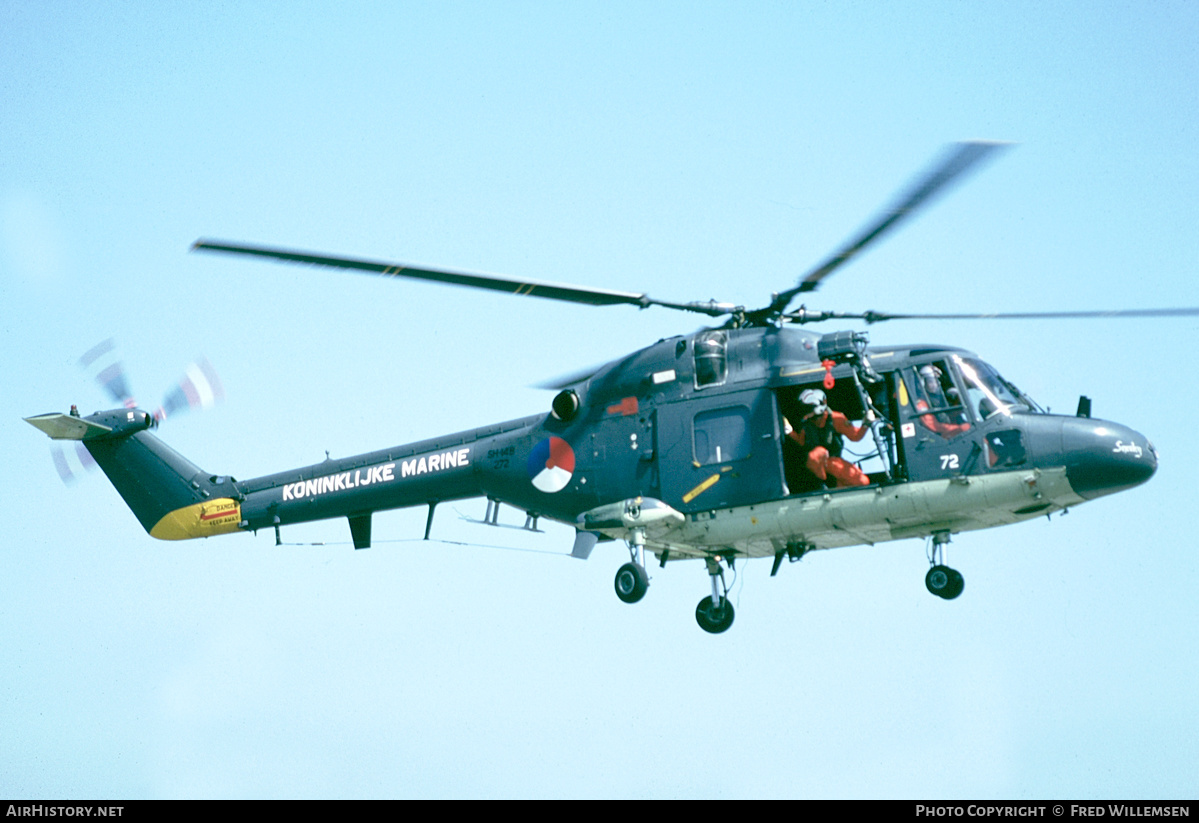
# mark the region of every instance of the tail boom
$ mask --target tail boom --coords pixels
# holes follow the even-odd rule
[[[530,418],[323,463],[239,482],[233,478],[209,474],[173,450],[150,431],[158,424],[154,416],[141,410],[118,409],[81,418],[77,415],[48,414],[25,419],[54,439],[80,439],[147,532],[156,539],[182,540],[347,516],[358,547],[369,545],[369,518],[372,512],[482,496],[486,479],[483,456],[498,443],[526,436],[538,418]]]

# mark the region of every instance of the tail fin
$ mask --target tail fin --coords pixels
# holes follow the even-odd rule
[[[237,531],[241,520],[240,505],[241,496],[232,478],[210,476],[168,446],[149,431],[157,423],[152,416],[141,410],[119,409],[87,416],[48,414],[25,419],[54,439],[81,440],[145,529],[153,537],[170,540],[204,537]]]

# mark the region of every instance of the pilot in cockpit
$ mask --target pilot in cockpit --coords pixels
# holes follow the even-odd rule
[[[948,381],[943,380],[944,376],[942,370],[932,363],[919,367],[920,381],[924,396],[916,399],[915,407],[917,412],[922,412],[918,418],[923,426],[945,437],[953,437],[971,429],[961,409],[961,399],[958,390]],[[956,413],[944,412],[923,413],[935,408],[942,409],[955,406],[960,408]]]

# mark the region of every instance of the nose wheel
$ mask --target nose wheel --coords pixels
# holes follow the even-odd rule
[[[959,596],[964,588],[964,577],[956,570],[943,563],[944,547],[950,540],[950,532],[938,532],[933,535],[933,545],[930,560],[932,565],[925,577],[925,584],[929,592],[946,600],[952,600]]]
[[[696,610],[696,619],[699,625],[704,631],[714,634],[722,633],[732,626],[734,618],[734,610],[732,605],[725,596],[720,596],[716,605],[711,597],[705,596],[698,604]]]

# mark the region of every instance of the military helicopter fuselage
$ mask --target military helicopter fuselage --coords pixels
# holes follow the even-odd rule
[[[705,330],[659,342],[603,367],[590,378],[562,390],[542,414],[243,481],[204,472],[173,452],[152,433],[149,414],[122,409],[82,419],[107,429],[82,438],[152,536],[182,539],[348,517],[356,547],[369,546],[371,512],[481,496],[576,527],[583,535],[628,539],[639,526],[647,530],[643,544],[661,558],[777,556],[798,545],[807,550],[963,531],[1018,522],[1140,484],[1156,469],[1156,454],[1146,437],[1113,422],[1046,414],[971,352],[942,347],[865,348],[863,335],[847,331],[827,336],[786,327]],[[807,472],[786,427],[803,414],[797,398],[808,387],[826,391],[830,407],[852,419],[876,417],[860,457],[871,481],[867,487],[831,488]],[[625,512],[637,508],[672,517],[643,523]]]
[[[1122,425],[1090,418],[1089,400],[1082,398],[1076,416],[1048,415],[982,359],[962,349],[938,346],[869,347],[863,332],[812,333],[802,324],[852,318],[870,323],[904,318],[1062,318],[1196,315],[1197,308],[968,315],[908,315],[787,310],[790,304],[1003,145],[972,141],[953,146],[892,206],[793,286],[754,311],[728,303],[663,301],[641,294],[201,239],[194,249],[430,281],[595,306],[661,307],[728,319],[723,325],[663,340],[564,384],[547,409],[528,417],[242,481],[202,471],[152,434],[156,416],[131,407],[81,417],[75,412],[26,418],[53,438],[81,440],[152,537],[170,540],[273,529],[314,520],[345,517],[356,549],[370,546],[373,512],[411,506],[428,506],[427,538],[438,503],[481,496],[490,502],[483,522],[496,524],[500,503],[523,510],[529,529],[543,516],[576,528],[572,555],[585,559],[599,540],[626,540],[631,559],[616,572],[615,591],[624,602],[640,601],[648,589],[647,551],[660,560],[703,559],[712,589],[696,607],[696,619],[707,632],[723,632],[734,620],[722,572],[739,558],[773,557],[775,575],[784,559],[797,560],[810,550],[919,537],[933,538],[926,587],[947,601],[961,595],[964,578],[942,561],[951,534],[1019,522],[1139,485],[1156,471],[1157,455],[1146,437]]]

